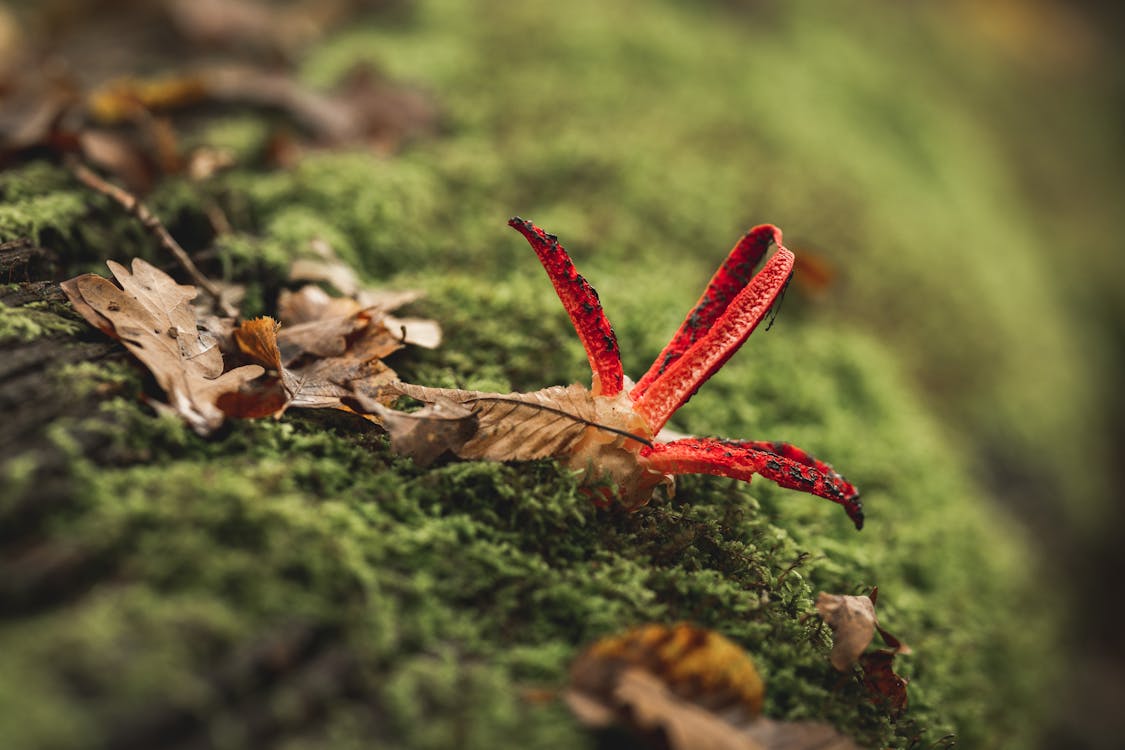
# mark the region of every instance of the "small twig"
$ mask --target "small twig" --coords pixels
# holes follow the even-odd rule
[[[220,289],[199,270],[185,250],[170,234],[159,219],[134,195],[128,191],[105,180],[84,164],[76,159],[72,158],[67,160],[67,165],[76,178],[89,188],[112,199],[133,216],[156,238],[161,247],[170,252],[196,284],[211,297],[226,317],[237,317],[238,312],[229,303],[224,300]]]

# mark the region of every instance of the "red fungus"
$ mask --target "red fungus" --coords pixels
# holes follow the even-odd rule
[[[593,374],[593,396],[605,400],[609,426],[633,433],[644,442],[609,433],[592,431],[589,439],[577,445],[569,457],[572,467],[607,475],[614,481],[616,497],[631,508],[646,504],[655,486],[669,481],[674,474],[701,473],[731,477],[749,482],[756,473],[784,487],[820,496],[842,505],[858,530],[864,519],[858,491],[828,464],[787,443],[693,437],[663,442],[655,437],[668,420],[740,347],[777,302],[793,273],[794,255],[782,245],[782,231],[771,225],[756,226],[735,245],[676,334],[635,386],[624,377],[616,338],[593,287],[581,276],[557,238],[518,216],[508,223],[526,237],[549,276],[585,348]],[[779,248],[756,275],[750,275],[773,243]]]

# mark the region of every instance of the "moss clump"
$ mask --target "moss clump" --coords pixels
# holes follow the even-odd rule
[[[773,716],[829,718],[874,746],[907,746],[917,732],[934,739],[955,728],[966,742],[987,746],[996,731],[1017,737],[1019,728],[1005,701],[1025,706],[1024,621],[1027,562],[974,492],[958,479],[957,462],[911,403],[878,345],[853,335],[785,325],[785,336],[768,336],[692,403],[683,426],[734,433],[750,421],[762,425],[753,437],[804,437],[868,487],[869,528],[857,535],[835,505],[775,488],[700,477],[684,477],[674,500],[657,502],[635,514],[596,510],[553,461],[511,465],[456,461],[422,470],[392,455],[376,430],[344,415],[294,413],[281,422],[237,422],[218,440],[202,441],[174,420],[152,418],[129,399],[108,400],[99,414],[61,430],[99,446],[92,456],[71,462],[74,496],[38,534],[40,550],[67,550],[74,568],[90,572],[43,599],[35,588],[14,599],[22,613],[0,630],[9,720],[31,746],[74,746],[91,737],[119,738],[124,727],[159,728],[176,715],[190,731],[237,746],[256,728],[239,719],[265,697],[234,690],[224,664],[250,660],[273,639],[297,638],[302,656],[260,691],[269,696],[263,726],[320,742],[365,739],[415,747],[580,746],[587,741],[560,705],[535,706],[520,699],[524,689],[560,685],[568,662],[585,642],[641,622],[690,620],[719,630],[750,650],[769,684],[766,712]],[[816,590],[857,591],[879,583],[883,620],[917,648],[901,667],[913,680],[909,718],[895,727],[827,665],[828,636],[809,615]],[[316,663],[339,680],[321,713],[303,674]],[[997,703],[967,704],[958,697],[987,687]],[[459,353],[448,349],[449,360],[419,367],[460,367]]]
[[[11,344],[17,342],[27,342],[44,336],[58,334],[63,335],[76,333],[81,330],[79,324],[72,320],[60,316],[43,308],[47,306],[43,303],[35,303],[19,307],[12,307],[0,302],[0,344]]]
[[[87,211],[87,200],[76,185],[69,182],[66,171],[43,163],[33,163],[20,168],[7,170],[0,175],[0,242],[27,237],[35,242],[42,242],[44,232],[55,233],[55,237],[72,238],[77,237],[79,226]]]

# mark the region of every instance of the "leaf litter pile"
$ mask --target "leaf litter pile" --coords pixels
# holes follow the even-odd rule
[[[381,295],[353,287],[351,297],[332,297],[312,283],[282,297],[279,322],[267,317],[242,322],[200,311],[189,304],[197,296],[195,287],[177,284],[170,276],[141,259],[135,259],[131,271],[110,260],[108,264],[121,287],[98,275],[86,274],[62,283],[65,294],[88,322],[121,342],[150,370],[169,399],[158,407],[179,415],[200,435],[212,434],[228,416],[250,418],[282,415],[288,407],[350,409],[344,401],[360,397],[377,398],[381,386],[395,380],[395,372],[381,360],[409,343],[433,348],[440,343],[440,329],[433,320],[393,318],[389,312],[413,298],[411,294]],[[305,265],[295,267],[296,277],[311,270],[339,276],[340,265]]]

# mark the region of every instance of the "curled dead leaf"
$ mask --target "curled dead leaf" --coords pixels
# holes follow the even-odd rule
[[[246,389],[236,397],[228,398],[221,405],[232,410],[232,414],[261,416],[256,412],[272,407],[270,414],[279,415],[288,407],[350,409],[343,401],[359,392],[372,392],[395,379],[395,372],[381,362],[382,358],[403,345],[380,325],[360,313],[347,323],[348,333],[357,332],[352,339],[340,334],[339,321],[311,321],[299,327],[297,340],[288,342],[289,355],[285,354],[286,345],[281,342],[285,332],[277,322],[268,317],[247,321],[234,331],[234,337],[243,354],[277,373],[278,378],[270,385]],[[318,330],[330,335],[326,341],[318,340]],[[278,389],[285,395],[279,398]],[[256,400],[259,409],[252,405]]]
[[[314,239],[309,245],[318,258],[297,258],[290,267],[289,278],[294,281],[320,282],[327,284],[341,294],[350,299],[360,308],[377,308],[382,311],[389,312],[420,298],[422,293],[414,290],[397,290],[370,288],[363,285],[358,275],[352,267],[339,259],[330,245],[322,240]]]
[[[846,671],[858,661],[859,657],[871,642],[875,633],[876,619],[874,605],[870,597],[860,596],[836,595],[820,592],[815,606],[820,615],[834,632],[834,643],[830,658],[833,667],[840,671]]]
[[[846,671],[859,661],[860,656],[871,642],[876,631],[894,653],[908,654],[912,649],[879,625],[875,612],[875,601],[879,590],[874,587],[870,596],[835,595],[820,591],[816,604],[817,611],[834,632],[834,644],[830,658],[832,664],[838,671]]]
[[[240,350],[256,363],[280,373],[283,369],[280,352],[277,343],[277,334],[281,324],[269,316],[266,316],[244,322],[232,332]]]
[[[816,604],[817,610],[834,632],[834,644],[830,658],[832,664],[838,671],[848,671],[858,663],[864,674],[863,682],[894,717],[900,715],[907,705],[907,680],[894,672],[893,663],[895,655],[910,653],[910,647],[878,625],[874,605],[878,592],[874,587],[870,596],[831,595],[821,591]],[[868,653],[864,652],[873,639],[876,630],[889,648]]]
[[[334,352],[324,352],[321,356],[339,355],[341,340],[353,332],[348,323],[361,314],[381,324],[400,344],[434,348],[440,345],[442,338],[441,327],[433,320],[409,317],[401,319],[388,314],[422,296],[418,291],[374,289],[363,286],[355,271],[336,257],[330,246],[322,241],[314,240],[312,246],[320,259],[306,258],[295,260],[290,269],[290,279],[297,281],[312,281],[327,284],[344,296],[333,296],[316,284],[308,284],[295,291],[283,290],[279,298],[278,308],[281,321],[286,327],[282,342],[283,352],[289,343],[314,353],[325,350],[318,348],[328,344]],[[318,323],[322,329],[300,327],[312,323]]]

